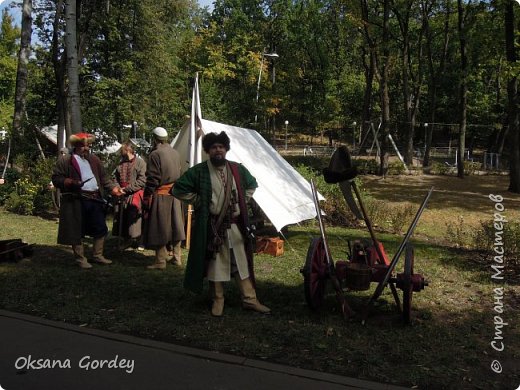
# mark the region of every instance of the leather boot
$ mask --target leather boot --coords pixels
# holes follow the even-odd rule
[[[235,278],[237,280],[238,284],[242,297],[242,305],[243,309],[249,310],[253,310],[260,313],[266,314],[270,314],[271,310],[267,307],[259,302],[256,296],[256,292],[249,277],[243,280],[236,273]]]
[[[78,244],[80,245],[72,245],[73,252],[75,256],[76,260],[76,261],[80,267],[84,269],[88,269],[92,268],[92,266],[84,255],[84,248],[83,244]]]
[[[224,288],[222,282],[210,282],[210,290],[212,297],[213,302],[211,310],[211,315],[216,317],[220,317],[223,315],[224,303]]]
[[[107,259],[103,256],[104,243],[105,237],[100,237],[102,238],[95,238],[93,244],[93,261],[102,264],[112,264],[112,261]]]
[[[173,250],[169,251],[168,256],[169,256],[167,261],[171,261],[173,265],[180,266],[182,265],[181,256],[181,241],[173,241],[172,246]]]
[[[162,270],[166,268],[166,261],[168,252],[167,251],[166,246],[164,246],[157,249],[155,251],[155,257],[156,261],[154,264],[147,266],[147,269],[158,269]]]

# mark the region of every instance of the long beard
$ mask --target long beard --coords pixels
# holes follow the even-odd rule
[[[226,161],[226,159],[224,158],[210,158],[210,162],[215,166],[219,167],[225,165]]]

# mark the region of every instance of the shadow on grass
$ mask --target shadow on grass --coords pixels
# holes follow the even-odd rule
[[[372,309],[365,327],[357,320],[344,322],[331,287],[329,282],[323,307],[317,312],[310,311],[305,302],[302,277],[298,272],[304,261],[310,233],[293,231],[287,234],[293,249],[278,258],[262,255],[256,257],[258,298],[273,310],[273,315],[265,316],[241,310],[239,292],[234,282],[226,283],[226,302],[223,318],[214,318],[209,314],[207,293],[195,295],[185,291],[182,286],[184,268],[169,266],[163,271],[149,271],[143,267],[153,261],[152,252],[117,251],[117,241],[108,240],[106,254],[115,263],[108,266],[95,265],[91,270],[80,270],[74,263],[69,248],[37,244],[33,259],[15,264],[0,264],[0,306],[6,310],[18,311],[75,324],[216,351],[359,378],[423,388],[475,388],[475,384],[487,389],[512,388],[520,369],[513,364],[520,354],[518,329],[508,332],[508,354],[504,359],[504,374],[496,377],[488,366],[496,354],[489,346],[492,329],[493,313],[483,310],[477,305],[461,307],[462,303],[447,305],[443,299],[458,299],[458,293],[432,288],[414,295],[413,325],[408,327],[403,326],[390,293],[386,290]],[[450,271],[449,277],[454,278],[454,288],[466,292],[459,284],[460,273],[481,273],[465,267],[462,272],[456,264],[444,263],[435,256],[430,263],[425,263],[425,274]],[[361,312],[369,299],[371,291],[346,294],[348,301],[354,310]],[[399,238],[383,237],[388,250],[391,254],[399,244]],[[432,248],[426,244],[416,244],[417,256],[427,256]],[[356,237],[356,232],[338,232],[337,240]],[[343,242],[333,244],[333,250],[339,250]]]

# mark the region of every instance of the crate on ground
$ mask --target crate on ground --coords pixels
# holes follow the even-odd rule
[[[256,239],[256,253],[261,254],[268,254],[275,257],[283,255],[284,251],[284,241],[278,237],[274,237],[258,236]]]

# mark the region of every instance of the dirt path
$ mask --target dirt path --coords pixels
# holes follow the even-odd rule
[[[520,194],[514,194],[507,191],[509,180],[508,176],[469,176],[463,179],[450,176],[440,176],[424,175],[416,176],[408,175],[381,177],[368,175],[362,177],[364,186],[374,198],[393,203],[410,203],[418,207],[428,190],[433,186],[434,192],[417,228],[417,232],[434,237],[445,238],[447,226],[464,226],[471,230],[478,227],[481,221],[486,221],[493,218],[494,207],[495,203],[489,199],[489,194],[500,195],[504,198],[503,204],[505,208],[504,213],[509,221],[520,221]]]

